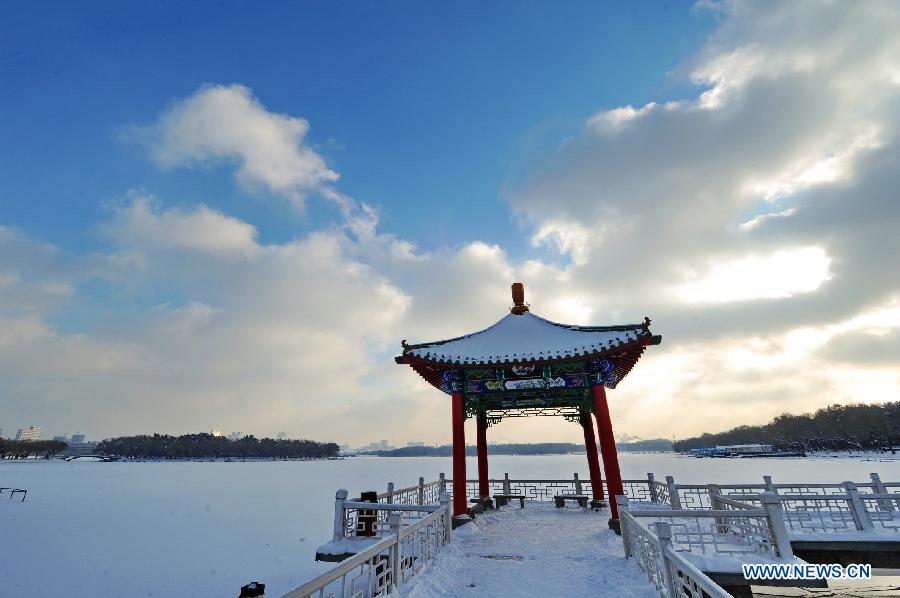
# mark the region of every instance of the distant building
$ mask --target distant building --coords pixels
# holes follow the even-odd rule
[[[426,443],[422,442],[415,441],[413,442],[408,442],[406,443],[406,447],[424,447]]]
[[[285,432],[278,432],[276,436],[276,440],[283,440],[287,438],[287,436]]]
[[[16,436],[15,440],[20,441],[36,441],[40,439],[41,431],[41,427],[31,426],[26,429],[19,429]]]
[[[75,456],[91,455],[95,453],[95,449],[98,444],[97,442],[81,442],[79,443],[69,442],[68,447],[62,455],[66,457]]]
[[[219,437],[222,436],[222,432],[220,430],[216,429],[212,429],[210,432],[210,435],[215,437]]]
[[[769,453],[773,452],[773,446],[769,444],[744,444],[742,445],[726,445],[716,446],[716,449],[724,451],[731,454],[748,454]]]
[[[367,445],[363,446],[358,449],[360,451],[389,451],[394,449],[395,447],[389,444],[387,440],[380,440],[380,441],[371,443]]]
[[[70,442],[74,444],[80,444],[85,443],[85,436],[86,435],[77,433],[72,435]]]
[[[70,441],[66,435],[57,435],[59,436],[54,436],[52,439],[55,441],[66,442]]]
[[[234,441],[238,441],[242,437],[242,433],[240,432],[233,432],[228,435],[228,439]]]

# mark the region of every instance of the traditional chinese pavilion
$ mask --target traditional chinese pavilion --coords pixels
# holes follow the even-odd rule
[[[485,500],[489,495],[486,429],[503,418],[537,415],[562,416],[581,425],[583,429],[594,502],[602,500],[604,495],[591,413],[595,416],[608,493],[612,497],[624,494],[606,392],[607,388],[613,389],[629,374],[647,346],[660,344],[662,337],[649,332],[650,320],[645,318],[644,323],[612,326],[580,326],[556,323],[532,314],[525,302],[523,285],[515,282],[512,286],[513,306],[509,313],[489,328],[460,337],[419,344],[402,343],[403,354],[395,358],[396,363],[409,365],[429,383],[452,397],[453,468],[453,510],[455,516],[465,515],[467,511],[464,421],[469,417],[476,417],[479,496]],[[611,527],[618,528],[618,515],[615,501],[610,499]]]

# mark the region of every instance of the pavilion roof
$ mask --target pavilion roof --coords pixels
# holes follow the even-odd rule
[[[644,323],[612,326],[581,326],[557,323],[538,316],[528,311],[520,313],[510,313],[491,326],[483,330],[455,338],[411,345],[404,343],[403,355],[397,358],[397,363],[426,362],[434,364],[482,365],[549,362],[560,361],[618,353],[625,348],[642,348],[650,344],[659,344],[660,337],[651,335],[648,319]]]

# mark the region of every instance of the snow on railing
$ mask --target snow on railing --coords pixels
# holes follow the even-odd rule
[[[555,495],[569,495],[588,494],[591,490],[591,479],[582,478],[576,473],[569,479],[511,479],[506,472],[503,479],[492,478],[488,480],[489,494],[516,494],[525,496],[526,500],[552,502]],[[646,479],[632,479],[622,480],[626,495],[635,500],[668,503],[668,492],[666,484],[656,481],[651,472]],[[468,498],[479,498],[479,483],[477,479],[466,479],[466,493]],[[452,479],[445,479],[447,491],[452,495]],[[606,480],[600,480],[606,492]]]
[[[626,497],[617,497],[621,516],[622,508],[629,512],[630,517],[655,522],[667,522],[671,531],[671,544],[676,551],[695,554],[731,556],[742,554],[764,555],[785,558],[793,555],[782,516],[779,499],[770,493],[766,493],[761,496],[762,507],[758,507],[714,494],[715,509],[640,509],[645,505],[631,504]]]
[[[771,476],[765,476],[762,484],[678,484],[671,476],[667,476],[665,485],[656,481],[648,474],[651,493],[650,501],[668,505],[671,509],[707,510],[714,509],[713,493],[734,499],[759,503],[759,496],[768,491],[778,496],[783,505],[788,528],[794,533],[857,531],[873,529],[894,532],[900,531],[900,509],[888,510],[887,506],[898,502],[900,483],[883,483],[877,473],[871,473],[871,482],[857,483],[773,483]],[[625,484],[625,492],[628,497],[646,502],[645,493]]]
[[[651,522],[649,526],[638,520],[628,509],[627,499],[619,501],[619,510],[623,541],[626,558],[634,558],[656,588],[660,596],[664,598],[707,596],[711,598],[730,598],[730,594],[692,564],[673,547],[671,524],[663,521]]]
[[[441,479],[426,483],[423,477],[419,477],[419,481],[417,485],[395,490],[393,482],[389,482],[387,491],[376,496],[379,503],[403,504],[412,505],[437,504],[441,492],[445,491],[443,475],[441,473]]]
[[[879,532],[900,533],[900,494],[886,493],[860,492],[858,485],[851,482],[840,483],[841,493],[834,492],[834,485],[828,485],[828,494],[813,493],[807,494],[785,494],[780,492],[776,495],[783,508],[785,522],[788,530],[794,534],[801,535],[875,531]],[[759,500],[759,495],[732,496],[751,503]]]
[[[378,503],[366,503],[346,502],[352,509],[362,507],[390,513],[381,528],[381,540],[372,546],[343,561],[332,570],[319,576],[284,595],[285,598],[299,598],[352,597],[366,598],[399,592],[403,584],[407,582],[440,552],[450,541],[451,520],[448,496],[443,494],[438,509],[409,525],[404,525],[403,514],[415,510],[415,505],[386,505]]]
[[[410,504],[377,502],[368,502],[357,500],[347,500],[347,491],[343,489],[336,491],[333,542],[339,542],[345,538],[363,537],[380,538],[390,529],[390,518],[393,513],[404,513],[407,522],[418,519],[426,518],[432,513],[446,507],[450,499],[446,493],[441,495],[436,504]]]

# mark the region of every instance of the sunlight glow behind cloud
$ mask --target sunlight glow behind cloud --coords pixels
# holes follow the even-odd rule
[[[806,247],[795,249],[781,250],[767,256],[754,256],[716,265],[701,279],[686,284],[677,289],[676,293],[684,302],[718,303],[756,299],[767,299],[783,298],[814,291],[831,276],[829,272],[830,259],[821,247]]]

